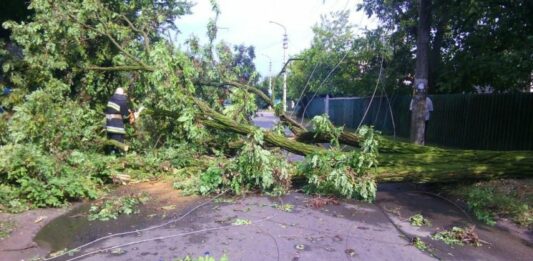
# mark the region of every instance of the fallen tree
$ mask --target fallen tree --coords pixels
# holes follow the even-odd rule
[[[90,160],[80,161],[79,151],[92,153],[90,158],[95,158],[103,145],[116,145],[134,155],[152,155],[146,168],[136,168],[151,172],[165,171],[182,179],[186,176],[191,181],[183,188],[191,188],[200,193],[209,193],[224,187],[239,193],[248,189],[259,189],[276,194],[290,185],[290,175],[305,177],[309,191],[370,200],[375,196],[376,182],[454,182],[467,180],[515,177],[530,177],[533,172],[532,152],[494,152],[451,150],[413,145],[378,137],[369,126],[352,133],[335,126],[325,117],[314,118],[310,128],[277,110],[282,125],[272,130],[261,130],[249,120],[257,110],[255,97],[274,107],[272,100],[258,88],[236,80],[242,78],[239,70],[232,70],[234,54],[228,46],[214,46],[218,8],[213,2],[215,16],[208,29],[210,41],[205,47],[191,39],[189,53],[179,49],[162,33],[172,26],[176,17],[187,13],[187,2],[169,0],[155,7],[148,3],[140,5],[119,1],[113,4],[105,4],[97,0],[67,1],[33,0],[32,5],[35,15],[31,22],[18,24],[6,23],[13,32],[13,40],[24,49],[24,59],[16,63],[8,60],[9,75],[20,95],[11,119],[5,124],[10,133],[4,143],[14,150],[22,150],[21,155],[37,155],[42,158],[31,173],[24,173],[24,158],[16,165],[6,161],[0,168],[0,181],[12,187],[23,187],[38,181],[44,192],[54,182],[59,201],[70,195],[62,192],[61,175],[74,179]],[[102,141],[101,112],[113,90],[127,85],[133,105],[147,107],[134,129],[128,129],[129,146]],[[119,167],[120,159],[104,158],[91,176],[95,177],[109,165],[123,172],[140,156]],[[281,150],[305,156],[301,163],[290,165]],[[194,156],[208,161],[182,159],[175,151],[182,152],[194,147]],[[40,180],[40,162],[48,163],[47,180]],[[56,164],[74,154],[70,167],[57,169]],[[288,127],[295,135],[290,137],[284,135],[283,126]],[[219,100],[232,99],[232,105],[224,106]],[[341,150],[339,145],[350,145],[353,149],[349,151]],[[26,152],[21,149],[30,144],[33,151]],[[30,185],[24,193],[33,191]],[[158,155],[159,149],[167,155]],[[330,143],[327,148],[320,143]]]
[[[376,179],[381,182],[404,182],[427,183],[459,182],[464,181],[503,178],[522,178],[533,177],[533,152],[527,151],[513,151],[509,152],[445,149],[428,146],[423,146],[391,140],[382,137],[379,141],[379,147],[380,153],[378,157],[379,165],[376,170]],[[313,132],[306,132],[292,139],[264,130],[265,141],[272,145],[280,147],[296,154],[305,156],[325,152],[323,147],[310,145],[299,141],[314,142],[329,142],[330,140]],[[202,122],[207,126],[217,129],[236,132],[243,135],[249,135],[255,127],[250,125],[240,124],[211,109],[199,99],[194,100],[207,118]],[[338,138],[340,143],[359,146],[359,138],[353,133],[343,132],[345,139]]]
[[[522,178],[533,177],[533,151],[491,151],[446,149],[429,146],[422,146],[404,142],[396,141],[382,137],[379,141],[379,166],[376,170],[377,180],[381,182],[414,182],[418,183],[443,182],[457,182],[469,180],[475,180],[505,178]],[[309,146],[304,144],[313,143],[330,143],[332,138],[337,139],[339,143],[359,148],[360,139],[356,134],[343,130],[335,137],[331,132],[325,133],[319,133],[311,131],[283,113],[280,118],[296,135],[294,140],[267,132],[264,140],[275,146],[282,147],[288,151],[304,156],[324,152],[324,148],[317,146]],[[238,132],[246,136],[253,127],[236,123],[215,112],[198,100],[197,103],[203,112],[217,122],[216,126],[212,123],[206,122],[207,126]],[[273,106],[271,99],[260,90],[253,86],[227,81],[222,84],[251,91],[256,94],[268,104]],[[329,122],[328,130],[334,129],[333,125]]]

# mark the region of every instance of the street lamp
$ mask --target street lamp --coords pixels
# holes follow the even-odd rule
[[[284,32],[283,39],[283,47],[284,51],[283,52],[283,66],[286,62],[286,58],[288,45],[288,40],[287,31],[285,26],[277,22],[273,21],[269,21],[269,23],[275,24],[283,28]],[[285,112],[286,111],[286,107],[287,85],[287,74],[285,69],[284,73],[283,82],[283,92],[282,107],[282,111]]]

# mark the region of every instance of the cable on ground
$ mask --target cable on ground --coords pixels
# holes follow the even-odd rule
[[[96,239],[87,243],[77,247],[71,250],[80,251],[81,249],[100,241],[114,237],[121,236],[138,233],[155,229],[163,227],[173,223],[175,223],[181,220],[199,208],[204,206],[225,194],[228,190],[222,192],[214,197],[199,205],[198,205],[179,217],[174,219],[169,220],[169,221],[159,225],[149,227],[144,229],[128,231],[109,235],[102,237]],[[56,259],[65,255],[71,251],[66,252],[56,256],[43,259],[43,261],[48,261]]]
[[[116,245],[101,249],[93,251],[67,260],[68,261],[72,261],[96,254],[105,252],[110,250],[124,247],[143,243],[152,241],[161,240],[177,237],[189,235],[205,232],[219,230],[230,227],[235,227],[241,225],[236,225],[230,224],[230,225],[201,229],[189,232],[180,233],[171,235],[151,238],[142,240],[134,241],[122,244]],[[266,217],[252,222],[252,224],[259,223],[271,218],[272,217]]]

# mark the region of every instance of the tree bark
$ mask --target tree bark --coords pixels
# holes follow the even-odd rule
[[[417,42],[416,65],[414,88],[414,95],[412,100],[411,129],[410,136],[411,142],[421,145],[424,145],[425,141],[425,116],[426,98],[428,85],[429,51],[430,24],[431,10],[431,0],[419,0],[419,20],[417,30]]]
[[[379,157],[379,166],[376,171],[376,180],[379,182],[404,182],[427,183],[466,182],[467,181],[497,179],[504,178],[533,178],[533,152],[529,151],[500,152],[494,151],[481,151],[443,150],[442,152],[417,154],[381,154]]]

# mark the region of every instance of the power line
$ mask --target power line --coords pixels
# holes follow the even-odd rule
[[[325,78],[317,88],[314,94],[311,99],[311,101],[315,98],[322,85],[328,80],[331,75],[338,67],[344,60],[348,54],[351,50],[347,50],[344,55],[341,59],[328,74]],[[303,112],[303,115],[305,115],[306,110],[310,102],[306,104],[306,105]],[[303,124],[303,121],[304,117],[302,117],[301,124]]]
[[[371,106],[381,79],[383,66],[383,62],[384,60],[383,55],[381,58],[379,74],[377,79],[375,88],[372,95],[368,105],[362,118],[357,128],[358,129],[360,128]]]
[[[300,102],[303,96],[303,95],[307,89],[307,88],[309,85],[310,81],[314,74],[317,68],[320,64],[321,63],[316,63],[311,74],[308,78],[303,90],[302,91],[296,103],[297,105]],[[294,111],[293,109],[290,116],[293,116]],[[303,118],[303,115],[302,116]]]

